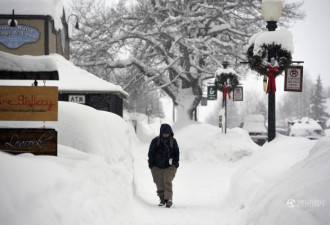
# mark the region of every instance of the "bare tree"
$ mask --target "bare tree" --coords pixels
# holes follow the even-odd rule
[[[266,25],[261,15],[261,0],[239,1],[235,0],[139,0],[132,7],[126,7],[126,2],[122,1],[114,8],[110,9],[102,8],[95,17],[88,17],[90,9],[73,7],[73,11],[81,16],[85,17],[82,31],[75,35],[72,42],[73,48],[72,57],[77,64],[86,68],[101,68],[105,71],[121,68],[134,67],[139,71],[138,76],[145,76],[145,82],[151,82],[170,96],[177,107],[179,119],[192,119],[194,112],[202,97],[202,85],[203,81],[214,77],[215,70],[220,67],[224,58],[238,69],[238,62],[245,59],[245,46],[250,36]],[[280,24],[287,26],[292,22],[304,16],[299,10],[302,3],[286,3]],[[91,1],[84,0],[88,6]]]

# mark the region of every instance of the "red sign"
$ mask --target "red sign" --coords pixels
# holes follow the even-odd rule
[[[285,91],[296,92],[302,92],[303,80],[303,67],[301,66],[290,66],[285,72],[285,84],[284,89]]]

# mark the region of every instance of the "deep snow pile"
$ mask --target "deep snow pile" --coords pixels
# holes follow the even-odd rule
[[[242,224],[250,224],[259,225],[266,224],[270,225],[281,224],[295,224],[299,225],[310,224],[326,224],[330,219],[328,212],[329,208],[330,197],[327,192],[330,187],[330,178],[329,180],[330,167],[328,163],[330,159],[329,144],[330,146],[330,138],[321,139],[315,146],[315,142],[304,138],[294,138],[278,135],[276,139],[270,143],[265,144],[260,151],[247,160],[237,172],[233,176],[230,187],[227,201],[231,202],[242,219]]]
[[[137,142],[134,132],[123,119],[116,115],[96,110],[89,107],[73,103],[59,102],[58,143],[59,141],[58,157],[44,156],[35,156],[28,154],[13,156],[0,152],[0,193],[1,203],[0,220],[2,225],[26,224],[30,225],[59,224],[87,224],[111,224],[111,221],[117,221],[116,224],[124,223],[128,225],[130,218],[126,216],[132,201],[133,161],[131,155],[132,148]],[[10,122],[11,127],[27,127],[27,124]],[[48,122],[47,126],[55,124]]]
[[[178,130],[175,135],[179,142],[180,152],[180,156],[182,160],[193,161],[206,162],[229,161],[236,161],[242,159],[243,157],[250,156],[259,150],[261,148],[251,140],[247,132],[240,128],[228,129],[227,134],[223,134],[220,128],[207,124],[195,123],[197,124],[192,124]]]
[[[212,162],[223,161],[236,161],[246,156],[250,156],[261,148],[253,142],[246,131],[239,128],[229,129],[228,130],[227,134],[223,134],[220,128],[207,124],[191,122],[185,126],[175,124],[173,127],[174,137],[177,139],[180,150],[180,159],[186,161]],[[159,129],[160,125],[159,123],[151,124],[147,124],[141,121],[138,124],[139,128],[137,134],[140,140],[149,143],[154,137],[159,135]]]

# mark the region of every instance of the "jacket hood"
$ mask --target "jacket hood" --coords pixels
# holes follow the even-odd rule
[[[173,138],[174,134],[170,125],[168,124],[162,124],[160,128],[160,136],[162,136],[162,134],[167,133],[171,135]]]

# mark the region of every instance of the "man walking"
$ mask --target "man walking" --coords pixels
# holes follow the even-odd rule
[[[148,159],[149,167],[153,176],[153,180],[156,185],[157,189],[157,195],[159,196],[160,200],[159,206],[164,206],[165,204],[168,209],[173,205],[172,201],[173,193],[172,186],[172,182],[175,176],[177,169],[179,166],[179,148],[176,139],[173,138],[174,134],[170,125],[166,124],[162,124],[160,128],[160,135],[152,140],[150,146],[148,155]]]

